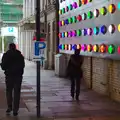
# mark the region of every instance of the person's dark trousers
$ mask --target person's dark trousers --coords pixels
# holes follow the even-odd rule
[[[19,108],[20,99],[21,87],[22,80],[22,76],[18,77],[8,77],[7,75],[6,80],[6,95],[8,108],[13,110],[13,112],[18,112]]]
[[[71,79],[71,95],[74,99],[75,87],[76,89],[76,99],[78,99],[79,98],[80,90],[81,78],[80,77],[76,77],[72,76]]]

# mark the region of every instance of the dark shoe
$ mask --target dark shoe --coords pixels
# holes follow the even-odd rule
[[[13,109],[9,108],[6,110],[6,114],[8,114],[9,115],[12,110]]]
[[[13,115],[16,116],[18,115],[18,112],[13,112]]]

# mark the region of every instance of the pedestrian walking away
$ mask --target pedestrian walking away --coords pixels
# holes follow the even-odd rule
[[[70,78],[71,82],[71,96],[74,100],[75,88],[76,86],[76,100],[79,100],[80,88],[81,80],[83,76],[83,72],[81,67],[83,63],[83,56],[80,55],[80,50],[79,49],[75,49],[75,51],[73,55],[72,54],[68,63],[67,70],[67,76]]]
[[[24,72],[25,63],[24,58],[20,51],[16,49],[16,45],[14,43],[10,43],[12,44],[9,44],[9,50],[7,52],[3,54],[1,65],[2,70],[4,70],[5,76],[6,87],[6,91],[7,105],[8,107],[6,111],[7,114],[10,114],[11,111],[13,111],[13,115],[15,116],[19,115],[18,114],[20,99],[21,87],[23,74]],[[14,91],[14,96],[13,94]]]

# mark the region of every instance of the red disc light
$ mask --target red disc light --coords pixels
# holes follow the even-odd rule
[[[80,15],[78,15],[77,18],[78,21],[81,21],[82,20],[82,16]]]

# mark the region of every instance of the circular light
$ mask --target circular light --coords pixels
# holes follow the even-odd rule
[[[78,4],[80,8],[82,4],[81,0],[78,0]]]
[[[83,50],[81,51],[86,51],[87,48],[86,44],[82,44],[81,48]]]
[[[67,5],[66,7],[66,12],[70,11],[69,10],[69,7]]]
[[[77,50],[77,45],[75,43],[73,46],[74,51],[76,48]]]
[[[108,49],[108,53],[111,54],[113,54],[115,51],[115,46],[113,45],[109,45]]]
[[[88,35],[92,35],[93,32],[92,28],[91,28],[87,29],[87,31]]]
[[[118,10],[120,10],[120,3],[119,1],[117,8],[118,6]]]
[[[58,47],[60,49],[62,49],[62,45],[60,43]]]
[[[101,46],[100,44],[100,51],[101,53],[105,53],[106,51],[106,45],[102,44]]]
[[[114,13],[116,9],[116,6],[114,4],[110,4],[112,5],[109,5],[108,9],[110,13]]]
[[[75,23],[77,22],[77,19],[75,15],[73,18],[72,16],[72,22]]]
[[[68,46],[69,45],[65,44],[65,50],[68,50]]]
[[[80,15],[78,15],[77,18],[78,21],[81,21],[82,20],[82,16]]]
[[[65,12],[65,8],[62,9],[62,14],[66,13]]]
[[[71,37],[72,37],[72,31],[70,31],[69,33],[68,31],[68,36]]]
[[[79,43],[77,46],[77,49],[81,50],[81,45]]]
[[[120,55],[120,46],[118,46],[118,52]]]
[[[62,45],[62,50],[66,49],[65,48],[65,45],[63,43]]]
[[[99,46],[97,44],[93,46],[93,50],[94,52],[98,52],[99,50]]]
[[[87,14],[88,19],[89,19],[93,18],[93,14],[90,10]]]
[[[81,30],[77,30],[77,36],[81,36],[82,33]]]
[[[82,15],[82,20],[86,20],[87,18],[87,14],[85,13],[83,14]]]
[[[60,32],[58,36],[59,36],[60,39],[62,36],[62,34]]]
[[[101,28],[101,32],[102,34],[106,34],[107,30],[107,28],[104,24]]]
[[[63,31],[62,36],[63,39],[65,37],[65,33]]]
[[[65,32],[65,37],[68,37],[68,32]]]
[[[68,46],[68,50],[72,50],[72,45],[70,43]]]
[[[118,26],[118,30],[120,33],[120,23]]]
[[[62,26],[66,25],[65,24],[64,20],[63,22],[62,20]]]
[[[85,29],[82,30],[82,35],[86,36],[87,34],[87,30]]]
[[[88,0],[88,2],[92,2],[92,0]]]
[[[83,5],[87,4],[87,0],[81,0],[81,1]]]
[[[69,23],[68,19],[66,19],[65,22],[66,25],[70,24]]]
[[[70,24],[72,23],[72,18],[68,18],[69,25]]]
[[[59,15],[63,14],[62,13],[61,9],[60,11],[59,9]]]
[[[107,13],[107,8],[106,7],[102,7],[100,10],[100,12],[102,15],[106,15]]]
[[[113,33],[115,32],[115,26],[112,24],[111,24],[108,29],[110,33],[114,34]]]
[[[77,3],[75,1],[73,4],[74,9],[78,8],[77,7]]]
[[[88,45],[87,46],[87,51],[90,52],[92,51],[92,45],[90,44]]]
[[[75,37],[76,35],[76,30],[72,31],[72,37]]]
[[[94,17],[98,17],[99,15],[99,10],[97,9],[95,9],[93,15],[94,13]]]
[[[94,34],[97,35],[99,34],[99,29],[100,28],[96,27],[94,29]]]
[[[71,4],[68,6],[70,11],[71,9],[72,11],[73,7],[72,4]]]
[[[59,22],[59,26],[62,26],[62,22],[60,20]]]

